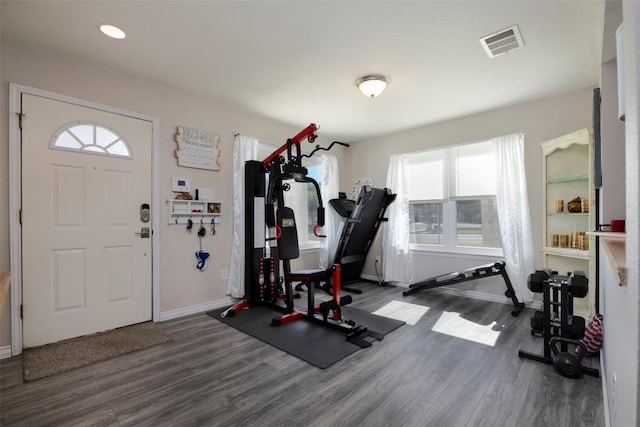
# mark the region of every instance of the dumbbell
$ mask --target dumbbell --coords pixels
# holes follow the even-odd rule
[[[569,288],[569,292],[573,297],[577,298],[581,298],[585,297],[588,293],[588,279],[583,272],[577,271],[571,274],[568,279],[567,283]]]
[[[572,315],[574,316],[569,316],[568,321],[568,333],[572,338],[581,339],[584,337],[585,329],[585,319],[580,316]]]
[[[538,310],[533,313],[531,317],[531,335],[541,335],[543,332],[543,312]]]
[[[585,329],[585,320],[583,317],[574,315],[568,317],[568,329],[567,334],[572,338],[580,339],[584,337]],[[531,317],[531,335],[542,335],[544,326],[543,323],[543,311],[535,311]],[[559,323],[557,320],[551,323],[556,327],[560,326]]]
[[[549,274],[548,270],[536,270],[535,273],[529,275],[527,282],[527,287],[528,285],[529,290],[535,293],[542,293],[544,289],[544,282],[549,279]]]

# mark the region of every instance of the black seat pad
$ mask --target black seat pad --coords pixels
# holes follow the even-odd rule
[[[309,270],[300,270],[288,273],[286,276],[286,280],[297,281],[309,281],[314,282],[326,280],[328,276],[327,270],[308,269]]]

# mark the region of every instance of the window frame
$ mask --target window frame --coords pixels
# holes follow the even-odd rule
[[[408,156],[419,155],[429,151],[443,150],[445,160],[443,173],[444,187],[444,199],[414,200],[409,199],[409,203],[442,203],[442,244],[416,243],[410,243],[410,251],[425,252],[498,257],[503,257],[504,253],[502,247],[458,246],[457,241],[457,201],[493,199],[495,204],[496,194],[490,194],[467,196],[456,196],[454,188],[456,184],[456,157],[452,151],[463,145],[476,144],[489,142],[491,140],[484,140],[470,143],[441,147],[409,153]]]
[[[98,122],[83,120],[67,123],[56,130],[50,139],[49,148],[53,150],[58,150],[83,154],[95,155],[114,158],[134,160],[134,155],[131,145],[117,132],[108,126]],[[103,130],[118,138],[106,146],[97,143],[98,135],[98,130]],[[74,131],[76,127],[92,127],[92,144],[82,140],[81,136]],[[67,133],[78,143],[79,147],[70,147],[62,145],[58,145],[58,142],[64,133]],[[122,154],[109,150],[115,143],[120,143],[126,150],[128,154]],[[92,149],[92,147],[98,147],[98,150]]]

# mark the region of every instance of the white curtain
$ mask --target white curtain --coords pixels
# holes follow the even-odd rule
[[[520,302],[529,302],[533,300],[533,294],[526,286],[528,275],[534,272],[534,260],[533,243],[524,164],[524,134],[514,134],[506,136],[495,138],[493,142],[496,168],[496,195],[497,209],[506,269],[514,288],[517,297]]]
[[[325,220],[324,233],[327,237],[323,239],[319,259],[319,269],[326,269],[333,261],[339,238],[339,222],[337,215],[329,205],[329,200],[338,198],[339,188],[339,178],[338,161],[336,157],[332,155],[324,154],[320,156],[321,174],[322,178],[319,184],[324,208],[325,206]]]
[[[408,156],[404,154],[390,156],[386,187],[397,194],[396,199],[386,211],[386,215],[389,219],[383,227],[382,252],[383,256],[382,263],[384,281],[394,281],[408,283],[412,281],[412,267],[410,249],[410,227],[408,189],[407,162]]]
[[[256,160],[259,139],[254,138],[241,135],[236,135],[234,142],[233,163],[233,228],[231,256],[227,286],[227,294],[236,298],[240,298],[244,297],[245,236],[244,228],[245,219],[244,210],[245,179],[244,178],[245,162],[249,160]]]

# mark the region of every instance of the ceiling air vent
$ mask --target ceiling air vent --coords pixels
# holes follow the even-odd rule
[[[489,57],[492,58],[506,53],[512,50],[518,49],[524,45],[520,34],[517,25],[514,26],[484,37],[479,40]]]

